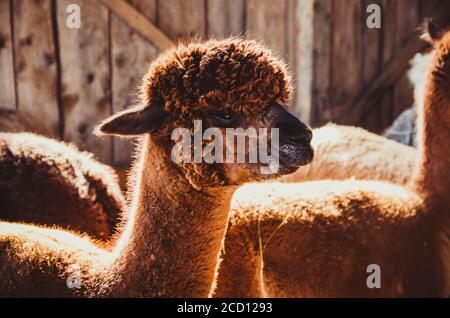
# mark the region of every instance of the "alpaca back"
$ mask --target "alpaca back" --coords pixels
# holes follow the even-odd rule
[[[328,179],[343,180],[352,178],[356,179],[388,181],[397,184],[407,184],[411,176],[415,163],[417,152],[414,148],[404,145],[369,132],[361,128],[330,124],[314,130],[312,144],[315,151],[315,158],[309,165],[302,167],[293,174],[284,176],[279,179],[280,182],[297,182]]]
[[[25,133],[16,134],[10,133],[0,133],[0,218],[4,220],[46,225],[56,225],[66,228],[85,232],[97,239],[106,240],[112,234],[122,207],[125,203],[114,171],[109,167],[100,163],[93,159],[91,154],[78,151],[74,146],[66,144],[37,135]]]
[[[253,297],[261,295],[283,297],[373,297],[442,296],[444,278],[440,260],[440,248],[432,221],[419,196],[403,187],[377,181],[331,181],[326,180],[294,184],[269,183],[244,185],[235,193],[229,225],[225,240],[223,260],[219,269],[216,297]],[[369,289],[366,282],[368,276],[367,269],[371,263],[381,267],[382,289]],[[253,287],[240,290],[240,286]]]
[[[91,289],[97,279],[97,275],[103,271],[111,258],[111,254],[99,248],[87,237],[81,237],[75,233],[65,230],[5,222],[0,222],[0,274],[4,279],[0,279],[0,297],[73,297],[86,295],[86,290]],[[77,286],[73,285],[76,281]]]

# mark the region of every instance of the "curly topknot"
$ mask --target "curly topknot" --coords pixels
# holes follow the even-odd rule
[[[246,113],[263,109],[273,102],[284,104],[288,103],[291,91],[290,78],[285,65],[268,50],[255,41],[245,40],[241,38],[234,37],[223,40],[210,40],[203,42],[191,43],[187,45],[181,44],[161,55],[154,61],[144,79],[142,90],[144,101],[148,104],[154,101],[164,101],[166,110],[176,118],[187,119],[202,109],[209,108],[220,110],[226,109]]]

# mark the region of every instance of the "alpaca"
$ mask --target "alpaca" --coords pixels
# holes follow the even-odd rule
[[[98,162],[88,152],[81,152],[74,146],[31,133],[0,133],[0,219],[15,222],[23,222],[44,225],[56,225],[60,227],[87,233],[95,239],[104,242],[110,238],[117,223],[120,211],[125,202],[114,171],[109,167]]]
[[[328,179],[343,179],[352,178],[359,179],[382,180],[404,185],[409,181],[415,162],[416,150],[410,147],[406,147],[393,142],[358,127],[343,126],[331,124],[313,130],[314,137],[312,141],[315,151],[315,160],[310,164],[292,174],[286,175],[279,178],[279,182],[297,182]],[[28,223],[49,224],[72,228],[82,232],[93,233],[93,228],[100,218],[110,220],[109,224],[101,223],[97,232],[108,233],[113,233],[117,226],[113,221],[118,221],[118,209],[104,209],[102,214],[94,213],[85,215],[82,221],[74,220],[73,213],[81,210],[75,205],[77,210],[62,209],[56,213],[42,213],[38,216],[16,212],[23,210],[21,206],[10,206],[12,211],[16,211],[12,219],[7,215],[0,215],[5,221],[20,221]],[[414,88],[414,95],[416,104],[422,105],[423,88],[426,75],[426,70],[430,63],[431,53],[425,55],[417,54],[411,62],[412,67],[408,73],[408,77]],[[31,206],[36,207],[35,211],[42,211],[40,202],[28,197],[27,203]],[[94,235],[96,239],[103,241],[107,240],[109,247],[112,243],[112,237],[104,235]],[[411,122],[410,118],[415,117],[415,110],[406,110],[406,123]],[[114,182],[108,182],[104,187],[112,186],[110,191],[114,192],[116,187]],[[126,180],[126,170],[122,169],[117,172],[122,175],[121,180]],[[46,202],[41,193],[36,198]],[[388,138],[395,139],[393,134],[386,134]],[[45,222],[41,218],[45,215]]]
[[[257,184],[245,185],[236,192],[227,232],[214,297],[257,297],[264,296],[317,297],[422,297],[448,296],[450,292],[450,255],[448,203],[450,172],[448,151],[450,144],[450,31],[445,32],[437,30],[430,24],[429,31],[434,43],[435,51],[428,74],[424,105],[418,107],[419,144],[418,159],[412,182],[406,187],[375,181],[318,181],[299,184],[294,188],[289,184]],[[379,287],[368,284],[371,268],[378,268],[381,272]]]
[[[93,182],[92,178],[99,173],[86,175],[87,168],[77,172],[78,167],[72,161],[72,153],[51,153],[47,152],[47,158],[53,158],[65,164],[70,164],[75,178],[83,178],[74,182],[65,179],[67,174],[60,173],[69,169],[45,170],[50,175],[36,178],[34,182],[53,182],[50,187],[35,186],[32,190],[28,186],[31,182],[16,182],[26,177],[28,181],[30,177],[24,174],[8,179],[15,182],[0,182],[0,219],[7,221],[31,223],[45,225],[54,225],[92,235],[101,246],[110,248],[113,244],[120,219],[119,214],[121,204],[113,205],[105,204],[101,209],[96,199],[109,200],[113,202],[122,202],[119,188],[115,179],[109,178],[109,182],[101,182],[107,178],[96,178],[97,182]],[[415,164],[416,150],[366,131],[361,128],[328,124],[313,131],[312,145],[315,150],[314,161],[293,173],[281,176],[277,181],[289,183],[328,179],[342,180],[348,178],[378,180],[383,180],[404,185],[409,181]],[[13,166],[21,168],[16,170],[4,169],[10,173],[23,171],[29,162],[16,160]],[[82,185],[88,188],[81,193],[96,192],[89,196],[79,195],[76,189]],[[57,204],[48,206],[47,202],[56,202],[54,192],[57,198],[69,198],[57,201],[65,205],[59,208]],[[55,187],[52,191],[38,192],[37,189]],[[88,205],[77,202],[66,204],[75,200],[83,202],[89,198]],[[27,200],[21,200],[24,194],[28,194]],[[0,167],[5,159],[0,156]],[[96,188],[99,181],[102,187]],[[96,166],[105,166],[96,162]],[[35,160],[41,163],[40,157]],[[92,157],[89,162],[95,162]],[[17,191],[19,185],[21,190]]]
[[[312,160],[313,152],[310,146],[311,130],[280,106],[287,104],[290,93],[289,77],[283,64],[257,43],[235,38],[220,41],[210,40],[203,43],[180,44],[159,57],[152,63],[142,86],[141,105],[116,114],[99,125],[98,132],[103,135],[142,136],[134,168],[134,178],[128,219],[112,252],[98,248],[87,238],[65,231],[7,222],[0,223],[0,296],[122,296],[205,297],[209,295],[214,281],[219,254],[227,224],[231,197],[236,188],[244,182],[270,179],[282,174],[291,173]],[[186,153],[174,151],[175,141],[171,137],[175,128],[191,128],[194,119],[201,119],[204,127],[215,127],[222,132],[231,127],[279,128],[279,170],[274,174],[263,174],[259,171],[266,165],[261,163],[208,163],[203,161],[192,163],[175,160]],[[222,150],[230,150],[225,144]],[[249,146],[244,149],[249,155]]]

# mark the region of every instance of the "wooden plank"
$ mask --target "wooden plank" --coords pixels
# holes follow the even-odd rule
[[[386,64],[392,57],[396,49],[395,36],[397,27],[395,10],[397,10],[395,2],[390,0],[383,0],[382,4],[383,6],[383,23],[382,27],[383,33],[383,47],[382,56],[383,68]],[[380,132],[384,126],[390,125],[393,112],[392,112],[394,105],[394,89],[392,85],[389,85],[384,91],[376,95],[381,95],[382,97],[379,107],[373,107],[378,110],[380,119],[379,128]]]
[[[158,50],[154,45],[147,41],[138,33],[117,16],[112,15],[111,22],[112,86],[112,109],[114,113],[124,109],[137,102],[136,89],[139,84],[143,74],[147,69],[150,62],[156,57]],[[133,141],[128,139],[113,138],[113,149],[114,165],[123,167],[128,166],[131,162],[131,157],[134,147]],[[139,0],[133,0],[130,4],[152,23],[156,22],[156,0],[147,1]]]
[[[365,0],[362,8],[364,17],[363,38],[362,46],[363,46],[363,84],[365,86],[380,72],[383,62],[383,38],[382,34],[383,26],[380,29],[376,28],[368,28],[366,22],[369,15],[366,11],[368,6],[371,4],[376,4],[382,7],[381,0]],[[383,112],[381,107],[377,107],[363,117],[358,124],[366,129],[376,132],[380,131],[381,122],[383,117]],[[382,105],[382,98],[378,98],[377,104]]]
[[[108,10],[98,2],[87,0],[78,0],[77,4],[81,7],[81,29],[71,29],[66,26],[67,13],[65,8],[74,1],[68,0],[57,1],[57,13],[60,50],[61,78],[61,91],[64,115],[64,122],[65,128],[64,139],[75,143],[92,152],[103,162],[110,163],[112,158],[111,138],[99,138],[91,134],[94,126],[109,115],[111,110],[110,95],[109,48]]]
[[[419,12],[420,20],[423,21],[428,17],[430,13],[436,5],[438,5],[441,0],[419,0]]]
[[[288,54],[286,42],[287,26],[286,15],[287,1],[285,0],[274,1],[270,0],[247,0],[246,3],[246,28],[248,37],[261,40],[266,44],[279,56],[286,59]]]
[[[331,108],[331,101],[330,94],[331,84],[330,80],[331,58],[331,41],[332,27],[331,23],[332,15],[332,2],[328,0],[315,0],[314,4],[313,31],[314,40],[313,47],[313,60],[312,99],[311,126],[321,126],[326,120],[332,116],[328,113]]]
[[[311,124],[312,88],[313,62],[313,40],[314,32],[313,28],[314,0],[305,0],[300,2],[296,0],[289,0],[287,4],[288,6],[288,20],[287,41],[289,60],[289,68],[293,75],[294,93],[293,106],[291,112],[307,124]]]
[[[158,11],[158,19],[159,27],[170,39],[175,40],[182,38],[188,39],[194,37],[198,37],[203,38],[206,34],[205,4],[205,0],[165,0],[158,2],[159,6]]]
[[[106,6],[118,16],[122,18],[128,25],[137,31],[145,38],[153,43],[157,47],[162,50],[170,47],[173,45],[169,38],[142,14],[131,5],[123,0],[101,0],[104,5]],[[155,5],[150,1],[148,6],[154,7]]]
[[[395,36],[398,49],[404,44],[412,30],[418,26],[420,21],[419,18],[419,4],[418,0],[398,0],[396,3],[398,9],[396,11],[397,29]],[[392,113],[392,117],[384,128],[387,128],[393,121],[403,110],[412,106],[413,104],[413,90],[405,73],[394,83],[394,101]]]
[[[353,99],[358,93],[362,86],[363,76],[363,67],[362,35],[362,31],[365,26],[361,8],[362,6],[360,0],[335,0],[333,3],[332,57],[331,86],[332,109],[330,121],[336,121],[343,124],[357,124],[348,120],[348,118],[342,115],[351,108]]]
[[[382,34],[383,24],[380,29],[376,28],[372,28],[367,27],[366,22],[369,13],[366,12],[367,8],[370,4],[376,4],[382,7],[382,0],[365,0],[362,9],[364,18],[363,21],[364,25],[363,26],[363,57],[364,61],[363,66],[363,77],[365,83],[370,82],[378,73],[381,69],[383,63],[382,56],[383,52],[382,51],[383,48],[382,43]]]
[[[244,23],[245,19],[245,0],[230,0],[226,1],[220,0],[207,0],[206,5],[207,13],[207,22],[206,26],[207,30],[207,35],[212,37],[223,38],[227,36],[242,34],[245,32],[245,27]]]
[[[287,9],[286,14],[287,25],[286,32],[286,38],[290,40],[286,45],[287,58],[286,62],[290,73],[292,77],[292,84],[293,90],[289,108],[290,112],[299,118],[301,118],[300,110],[300,106],[297,102],[299,97],[299,84],[297,80],[298,72],[297,70],[301,64],[299,61],[300,55],[299,50],[304,47],[299,45],[299,39],[300,23],[301,23],[299,10],[300,4],[297,0],[286,0]],[[311,24],[310,32],[313,32]],[[312,46],[311,48],[311,56],[312,54]]]
[[[10,5],[10,0],[1,0],[0,3],[0,74],[2,74],[0,77],[0,108],[11,110],[16,110],[15,89],[14,67],[13,54],[12,33],[11,28]]]
[[[13,19],[15,62],[15,69],[17,88],[17,108],[28,121],[38,123],[43,129],[41,133],[55,137],[59,136],[59,112],[57,98],[57,69],[51,17],[51,4],[50,0],[29,1],[25,0],[15,0],[13,4]]]

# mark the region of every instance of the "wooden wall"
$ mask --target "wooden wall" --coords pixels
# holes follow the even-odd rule
[[[360,119],[350,115],[355,111],[354,106],[355,101],[384,69],[387,65],[403,48],[414,34],[418,27],[444,1],[436,0],[327,0],[316,0],[314,16],[314,61],[311,115],[311,122],[315,125],[320,125],[329,121],[345,124],[356,124],[376,132],[380,132],[390,125],[395,117],[403,110],[413,104],[411,87],[404,73],[395,79],[394,83],[385,88],[383,92],[377,96],[371,105],[361,113]],[[366,6],[373,3],[378,4],[382,10],[382,29],[370,29],[366,27]]]
[[[440,1],[414,0],[148,0],[9,0],[0,0],[0,107],[19,112],[35,125],[36,130],[47,135],[74,142],[84,149],[94,152],[101,161],[117,165],[124,165],[128,163],[132,146],[130,142],[107,138],[100,139],[92,135],[94,125],[110,114],[134,104],[139,79],[147,66],[160,51],[163,41],[194,37],[222,37],[232,34],[243,34],[263,41],[287,61],[292,72],[297,93],[291,109],[295,114],[315,126],[331,120],[339,123],[358,124],[375,131],[383,130],[401,110],[411,105],[411,90],[403,75],[380,96],[376,107],[372,107],[361,120],[356,121],[349,116],[353,103],[366,86],[383,68],[426,14],[427,10]],[[375,2],[383,7],[383,28],[371,31],[365,27],[366,5]],[[76,2],[81,8],[81,29],[71,29],[66,26],[67,6]],[[154,25],[162,32],[152,40]],[[153,24],[143,28],[142,19]],[[126,12],[127,4],[136,10]]]

